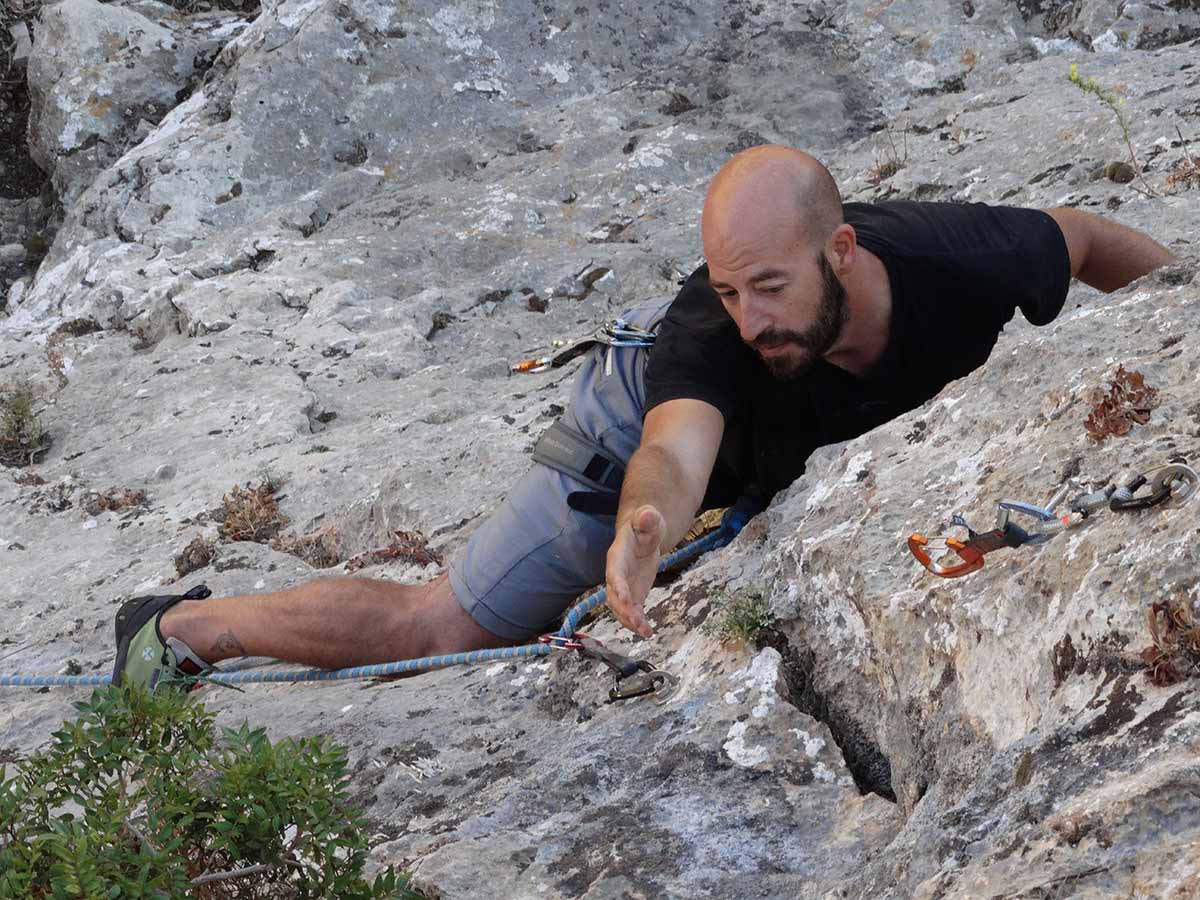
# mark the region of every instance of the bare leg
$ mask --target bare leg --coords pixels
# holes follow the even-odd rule
[[[181,639],[209,663],[240,656],[266,656],[312,666],[338,668],[514,644],[480,627],[463,609],[453,594],[446,574],[425,585],[405,585],[386,581],[347,577],[321,579],[278,592],[179,603],[163,615],[160,626],[163,636]]]

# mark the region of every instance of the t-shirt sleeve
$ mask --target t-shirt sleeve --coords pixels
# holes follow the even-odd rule
[[[1048,214],[1037,209],[981,204],[957,204],[892,201],[876,205],[846,204],[848,218],[859,232],[863,245],[894,263],[893,284],[923,298],[920,305],[928,312],[934,310],[933,322],[947,316],[975,329],[1000,331],[1019,307],[1026,319],[1036,325],[1046,325],[1058,315],[1065,300],[1071,277],[1066,241],[1056,222]]]
[[[982,283],[989,283],[1007,294],[1008,301],[1021,310],[1025,318],[1034,325],[1045,325],[1054,320],[1063,307],[1071,279],[1070,262],[1065,238],[1055,220],[1044,212],[1036,209],[997,206],[989,208],[993,226],[997,231],[997,243],[1005,252],[986,257],[985,270],[976,274]]]
[[[645,374],[645,412],[668,401],[678,399],[696,399],[709,403],[720,411],[727,422],[732,418],[736,401],[737,360],[740,340],[718,297],[708,284],[707,267],[702,267],[689,277],[676,297],[659,327]]]

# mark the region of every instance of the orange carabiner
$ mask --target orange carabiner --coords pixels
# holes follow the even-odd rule
[[[908,547],[913,556],[930,572],[941,577],[949,578],[965,576],[984,567],[984,554],[978,550],[968,546],[963,542],[951,537],[928,539],[919,534],[912,534],[908,539]],[[944,566],[932,558],[929,551],[940,546],[958,553],[962,562],[956,565]]]

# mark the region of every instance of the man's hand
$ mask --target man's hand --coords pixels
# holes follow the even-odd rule
[[[653,584],[662,545],[671,546],[687,533],[702,499],[720,444],[725,421],[719,409],[701,400],[677,399],[660,404],[646,413],[640,445],[629,462],[622,489],[614,540],[608,552],[606,570],[607,602],[617,619],[626,627],[645,638],[653,634],[644,614],[644,602]]]
[[[653,633],[644,613],[644,604],[656,576],[661,544],[666,532],[666,522],[662,514],[653,505],[643,505],[635,511],[618,531],[607,555],[607,604],[621,624],[643,637],[650,637]]]

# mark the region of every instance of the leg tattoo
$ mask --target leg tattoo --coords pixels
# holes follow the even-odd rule
[[[247,654],[244,647],[234,634],[231,629],[218,637],[212,648],[211,652],[215,654],[230,654],[240,656],[246,656]]]

